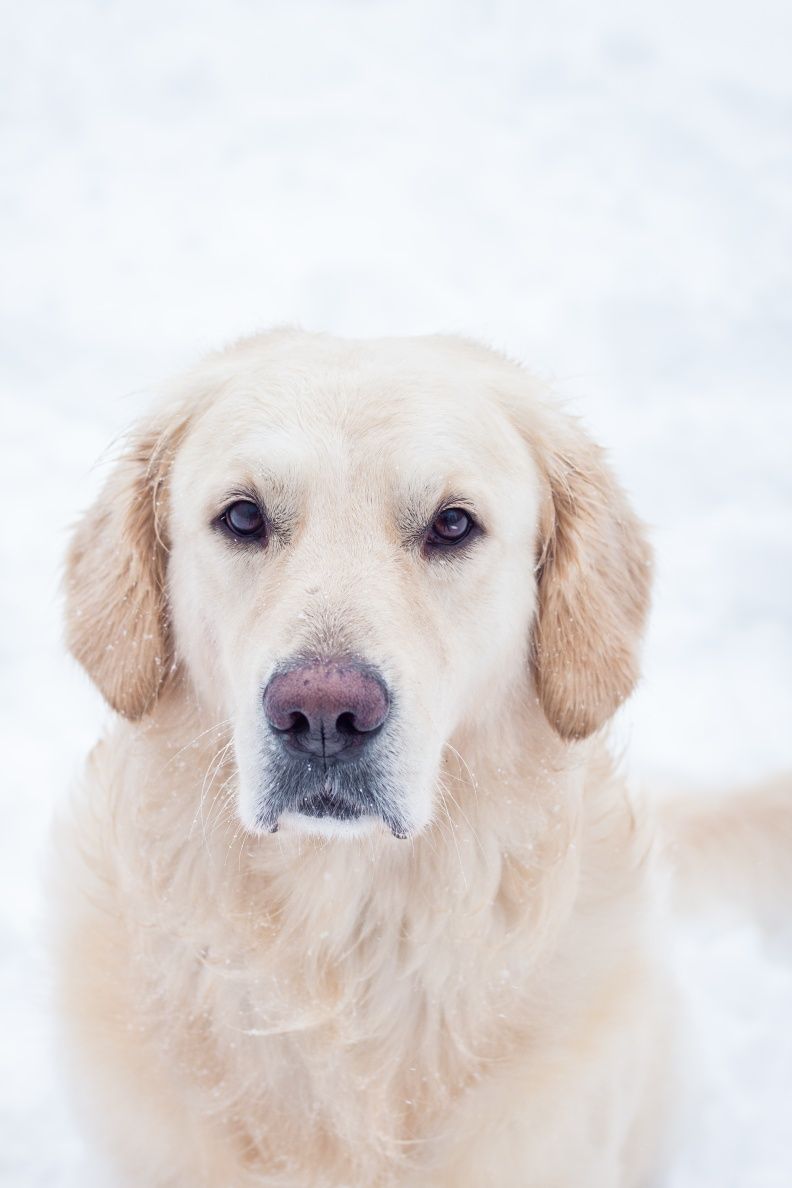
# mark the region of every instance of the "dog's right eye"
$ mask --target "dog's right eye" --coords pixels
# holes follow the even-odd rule
[[[260,508],[250,500],[238,500],[230,505],[220,517],[220,521],[231,535],[237,539],[259,541],[264,540],[266,533],[266,523]]]

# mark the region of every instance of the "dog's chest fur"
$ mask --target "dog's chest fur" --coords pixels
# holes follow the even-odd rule
[[[446,814],[425,838],[397,847],[391,839],[341,846],[278,836],[255,841],[239,835],[232,815],[233,775],[221,760],[222,737],[175,736],[172,721],[127,729],[93,757],[85,809],[94,814],[94,845],[83,874],[104,888],[89,939],[74,936],[86,952],[79,990],[105,1019],[114,1068],[127,1066],[130,1094],[145,1094],[154,1114],[167,1110],[162,1167],[174,1166],[173,1134],[181,1134],[191,1153],[187,1164],[208,1183],[297,1184],[442,1183],[443,1168],[464,1146],[465,1117],[491,1111],[503,1085],[517,1078],[526,1104],[508,1095],[517,1124],[563,1052],[598,1044],[610,1012],[620,1013],[643,975],[644,956],[635,939],[644,917],[645,844],[620,787],[600,754],[588,766],[585,816],[580,806],[583,769],[561,769],[545,754],[532,773],[472,756],[471,775],[458,762],[446,767]],[[512,1125],[499,1104],[493,1126]],[[104,838],[95,836],[96,819],[104,822]]]

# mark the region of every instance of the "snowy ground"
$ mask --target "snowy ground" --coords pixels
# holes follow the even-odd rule
[[[792,10],[780,0],[665,0],[652,5],[424,0],[216,0],[72,0],[5,1],[0,36],[2,269],[2,442],[0,743],[4,759],[0,845],[0,979],[3,1019],[0,1059],[0,1183],[17,1188],[78,1188],[82,1158],[50,1056],[39,890],[50,814],[103,719],[98,699],[60,650],[57,576],[68,525],[98,484],[97,457],[141,407],[158,378],[240,331],[280,321],[358,334],[462,330],[505,346],[555,382],[607,444],[658,544],[659,581],[643,686],[626,716],[633,770],[644,783],[695,781],[712,788],[792,764],[791,514],[792,116]],[[792,1173],[792,960],[749,928],[712,923],[679,930],[677,962],[691,1002],[690,1106],[669,1188],[789,1188]]]

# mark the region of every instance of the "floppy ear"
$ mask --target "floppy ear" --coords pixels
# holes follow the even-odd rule
[[[565,740],[583,739],[598,729],[630,694],[638,677],[638,652],[649,604],[652,564],[651,552],[642,527],[598,448],[570,417],[558,413],[559,420],[539,443],[539,460],[547,481],[547,500],[543,510],[538,567],[538,610],[533,645],[534,678],[540,702],[551,725]]]
[[[153,705],[172,666],[173,653],[165,594],[165,575],[167,552],[167,480],[180,428],[151,423],[132,431],[123,454],[92,507],[83,516],[74,533],[67,556],[65,577],[67,645],[112,707],[127,718],[140,719]]]

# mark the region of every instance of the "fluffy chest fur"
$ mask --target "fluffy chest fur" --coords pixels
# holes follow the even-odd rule
[[[527,767],[512,753],[496,765],[469,746],[466,760],[449,751],[443,774],[445,811],[431,832],[400,847],[370,839],[345,848],[315,839],[243,836],[230,813],[235,781],[221,729],[202,734],[178,707],[165,707],[148,727],[123,727],[93,755],[77,823],[81,836],[78,870],[70,869],[70,895],[79,884],[87,905],[67,934],[70,1010],[89,1025],[81,1038],[127,1073],[121,1090],[149,1103],[152,1131],[162,1130],[162,1150],[152,1143],[140,1174],[184,1165],[195,1178],[173,1183],[296,1184],[438,1183],[464,1147],[472,1113],[493,1127],[502,1151],[505,1131],[532,1132],[563,1088],[565,1066],[581,1071],[600,1060],[602,1046],[643,1035],[651,1009],[635,1030],[629,1023],[650,990],[650,959],[639,936],[647,921],[647,839],[602,751],[571,763],[550,747]],[[622,1101],[606,1124],[629,1128],[630,1109]],[[588,1101],[577,1124],[591,1126]],[[604,1087],[595,1105],[609,1115]],[[475,1161],[486,1158],[486,1144],[478,1144]],[[461,1169],[449,1183],[465,1183]]]

